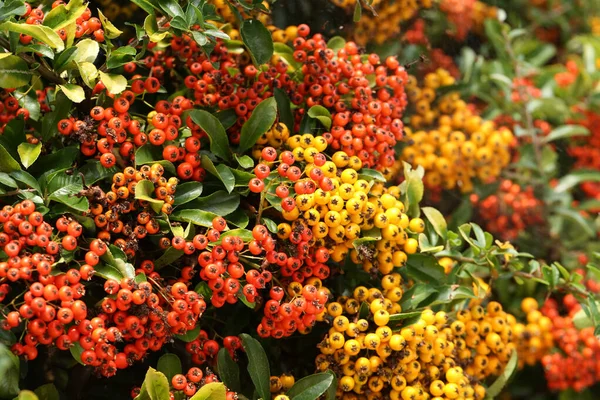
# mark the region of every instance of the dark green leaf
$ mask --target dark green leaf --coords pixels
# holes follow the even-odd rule
[[[61,92],[56,95],[55,102],[54,110],[46,115],[42,118],[42,141],[48,141],[52,137],[58,134],[58,122],[62,119],[67,117],[71,108],[72,102],[64,95],[65,94]]]
[[[173,205],[176,206],[189,202],[197,198],[202,194],[203,188],[202,183],[198,182],[187,182],[177,186],[175,195],[175,199]]]
[[[71,354],[75,361],[76,361],[80,364],[83,365],[83,363],[81,357],[84,350],[83,348],[78,341],[75,341],[71,347],[69,348]]]
[[[236,114],[234,109],[233,108],[225,110],[221,111],[220,111],[214,114],[214,116],[218,119],[225,130],[226,130],[232,127],[237,121],[237,114]],[[228,140],[227,143],[228,145]],[[229,155],[229,150],[228,153]]]
[[[320,121],[328,130],[331,128],[332,120],[331,114],[324,106],[316,105],[311,107],[308,111],[308,116],[316,119]]]
[[[202,110],[193,110],[188,114],[192,121],[205,131],[210,141],[210,149],[213,154],[226,160],[231,161],[231,151],[229,145],[229,141],[225,129],[217,117],[206,111]]]
[[[206,196],[202,196],[187,204],[185,207],[206,211],[223,216],[234,212],[240,206],[240,195],[237,193],[228,193],[221,190]]]
[[[174,376],[182,373],[182,365],[180,360],[178,356],[172,353],[168,353],[161,356],[158,361],[157,366],[157,370],[163,373],[166,377],[170,383],[173,377]]]
[[[235,184],[235,178],[233,174],[227,166],[223,164],[219,164],[215,165],[206,155],[202,155],[202,167],[208,172],[219,179],[225,187],[228,193],[230,193],[233,191]]]
[[[13,15],[23,15],[26,11],[25,5],[23,0],[6,0],[0,8],[0,21],[6,19],[7,19]]]
[[[21,170],[21,168],[19,164],[10,154],[5,148],[5,147],[0,144],[0,172],[4,172],[8,173]]]
[[[262,222],[267,228],[271,233],[277,233],[277,224],[272,220],[268,218],[264,218],[263,216],[262,221]]]
[[[279,120],[289,128],[287,129],[292,129],[294,125],[294,118],[291,109],[291,102],[289,98],[283,89],[279,88],[274,88],[274,96],[276,100],[277,106],[279,113]]]
[[[251,148],[261,136],[271,128],[277,116],[277,102],[273,96],[262,101],[253,111],[251,116],[242,127],[239,148],[239,152],[242,153]]]
[[[49,383],[38,387],[34,390],[39,400],[59,400],[60,398],[59,393],[55,385],[51,383]]]
[[[221,348],[218,353],[217,358],[217,369],[219,377],[226,386],[231,390],[237,392],[241,391],[239,372],[239,367],[237,363],[231,357],[228,350],[225,348]]]
[[[197,339],[199,336],[201,328],[199,324],[196,327],[191,330],[187,331],[185,334],[181,335],[175,335],[176,338],[187,343],[191,342]]]
[[[128,63],[129,62],[133,61],[136,54],[135,48],[128,46],[122,46],[112,51],[109,56],[107,60],[107,68],[112,69],[117,68]]]
[[[271,34],[267,28],[257,19],[247,19],[242,22],[240,30],[242,40],[248,49],[253,60],[256,65],[261,65],[267,63],[273,54],[274,48]]]
[[[264,350],[259,342],[248,334],[242,333],[240,336],[242,344],[248,358],[248,372],[259,396],[266,400],[270,398],[270,370],[269,361]]]
[[[159,270],[166,266],[171,264],[183,256],[184,254],[183,250],[178,250],[170,246],[159,258],[154,261],[155,270]]]
[[[19,391],[19,379],[20,365],[18,357],[11,352],[10,348],[0,343],[0,378],[0,397],[3,398],[16,396]]]
[[[360,0],[356,0],[356,3],[353,14],[353,22],[359,22],[361,18],[362,12],[362,8],[360,2]]]
[[[326,392],[331,385],[334,377],[330,373],[324,372],[307,376],[297,381],[291,389],[285,394],[292,400],[314,400]]]
[[[438,263],[435,257],[426,255],[417,254],[413,254],[408,259],[405,271],[409,275],[417,280],[425,283],[436,284],[444,280],[445,276],[444,269]]]

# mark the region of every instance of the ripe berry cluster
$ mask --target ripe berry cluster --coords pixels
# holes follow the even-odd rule
[[[484,199],[480,199],[475,193],[470,196],[471,203],[480,216],[485,228],[496,236],[505,240],[513,240],[528,227],[534,226],[544,225],[543,206],[542,201],[535,196],[532,187],[522,188],[516,183],[509,180],[503,180],[500,185],[497,193],[489,196]]]
[[[542,357],[542,364],[545,371],[548,387],[552,390],[565,390],[570,388],[579,392],[591,386],[600,381],[600,340],[595,336],[593,327],[585,328],[580,330],[576,328],[573,322],[573,317],[581,308],[576,299],[571,293],[562,298],[562,307],[560,307],[559,302],[553,299],[548,299],[541,309],[541,313],[549,318],[552,323],[552,335],[558,351],[551,354],[547,354]],[[560,313],[563,306],[567,314]]]

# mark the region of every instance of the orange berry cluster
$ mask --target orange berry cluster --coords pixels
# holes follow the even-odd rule
[[[533,191],[533,187],[528,187],[524,189],[518,184],[508,180],[503,180],[500,185],[497,193],[489,196],[484,199],[480,199],[476,194],[472,194],[470,198],[473,208],[477,211],[487,230],[503,240],[513,240],[517,238],[520,232],[524,231],[527,227],[544,225],[543,206],[542,201],[536,197]]]
[[[2,89],[0,92],[0,134],[2,134],[6,125],[15,118],[20,117],[25,120],[29,120],[30,114],[28,109],[20,105],[18,100],[10,93],[14,92],[14,89]],[[46,100],[46,89],[43,90],[36,90],[37,98],[41,111],[44,112],[51,111]],[[32,136],[28,135],[28,141],[31,143],[37,143],[37,139]]]
[[[541,310],[542,314],[551,319],[552,323],[552,334],[558,350],[554,353],[545,355],[542,360],[548,386],[552,390],[566,390],[570,388],[579,392],[591,386],[600,381],[600,340],[595,336],[593,327],[586,328],[579,330],[574,326],[573,317],[581,308],[573,294],[567,294],[561,302],[567,312],[566,316],[561,314],[558,301],[549,298],[544,304]]]
[[[138,169],[127,167],[121,172],[113,174],[111,190],[105,193],[95,186],[81,193],[88,198],[91,205],[87,214],[94,218],[95,225],[99,230],[97,237],[107,242],[111,242],[122,250],[130,257],[134,256],[138,248],[138,242],[149,234],[153,235],[159,233],[160,227],[155,216],[161,213],[169,215],[172,211],[176,187],[178,182],[177,178],[163,178],[164,167],[160,164],[143,165]],[[145,185],[146,199],[135,198],[137,185]]]
[[[538,363],[554,346],[554,341],[552,331],[552,321],[549,317],[542,314],[539,310],[539,304],[535,299],[529,297],[522,300],[521,305],[521,309],[525,314],[525,322],[516,324],[514,328],[514,334],[519,358],[518,361],[520,369],[526,365],[532,366]]]
[[[54,344],[60,349],[66,349],[79,338],[78,326],[66,327],[73,322],[82,323],[87,316],[87,306],[81,299],[86,293],[85,287],[80,281],[91,277],[93,270],[89,265],[83,265],[80,270],[72,268],[60,274],[55,264],[60,251],[74,251],[84,228],[77,222],[59,218],[57,224],[59,235],[53,233],[53,227],[47,223],[32,201],[25,200],[13,206],[4,206],[0,212],[0,244],[6,255],[6,261],[0,262],[0,281],[8,280],[9,284],[0,284],[0,304],[7,307],[0,308],[4,318],[0,324],[2,329],[8,330],[17,328],[25,321],[22,340],[13,345],[12,350],[18,355],[25,355],[28,360],[34,360],[38,354],[37,346]],[[19,287],[17,283],[26,284],[22,293],[14,293]],[[94,250],[101,248],[103,244],[98,241]]]
[[[205,330],[200,330],[198,338],[186,344],[186,349],[192,356],[192,362],[199,366],[209,362],[214,365],[216,361],[216,357],[221,347],[216,339],[209,339],[208,334]],[[223,340],[223,346],[229,353],[232,359],[236,359],[236,351],[242,348],[241,340],[236,336],[226,336]]]

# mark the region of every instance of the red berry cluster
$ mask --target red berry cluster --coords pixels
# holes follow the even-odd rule
[[[15,344],[12,349],[18,355],[24,355],[30,360],[35,359],[38,353],[37,346],[54,344],[60,349],[67,349],[75,339],[77,327],[68,325],[84,321],[87,315],[87,306],[81,299],[85,293],[85,287],[80,281],[91,277],[93,269],[85,264],[80,270],[72,269],[59,274],[54,264],[61,249],[71,251],[76,248],[83,229],[80,223],[61,218],[57,221],[58,235],[53,235],[53,227],[46,222],[32,201],[25,200],[13,206],[4,206],[0,212],[0,243],[7,257],[6,261],[0,262],[0,282],[8,280],[12,285],[2,284],[0,288],[0,302],[11,300],[2,312],[4,319],[0,322],[1,328],[7,330],[18,328],[25,319],[23,341]],[[16,282],[21,282],[27,285],[21,293],[9,294],[9,288],[15,293],[19,287]]]
[[[475,3],[475,0],[443,0],[440,4],[440,9],[446,14],[448,19],[453,25],[453,30],[450,34],[460,41],[464,40],[471,29],[474,21],[473,21],[472,16]]]
[[[558,302],[553,299],[547,300],[541,310],[543,314],[551,318],[553,325],[553,337],[559,351],[546,355],[542,359],[542,365],[544,366],[548,387],[553,390],[560,391],[571,388],[579,392],[591,386],[600,381],[600,340],[594,336],[594,327],[586,328],[579,330],[574,326],[573,317],[581,308],[574,296],[568,293],[561,301],[568,315],[561,315]]]
[[[486,229],[504,240],[515,240],[519,234],[529,226],[544,224],[544,219],[542,209],[543,205],[541,201],[534,195],[532,187],[522,188],[517,184],[509,180],[503,180],[500,185],[498,193],[491,195],[484,199],[480,199],[476,194],[472,194],[470,198],[472,203],[485,225]]]
[[[324,289],[319,289],[313,285],[303,285],[297,282],[293,282],[288,287],[289,301],[284,301],[286,291],[281,287],[277,286],[273,286],[269,293],[270,299],[265,303],[264,314],[265,314],[257,328],[258,336],[265,337],[281,338],[289,336],[295,332],[307,333],[316,321],[316,316],[324,311],[326,302],[328,301],[329,292]]]
[[[201,366],[209,361],[214,365],[216,361],[216,356],[220,349],[220,345],[216,340],[208,338],[208,333],[204,330],[200,330],[198,338],[193,341],[186,344],[186,349],[192,356],[193,363]],[[229,353],[232,359],[236,359],[236,351],[242,349],[242,344],[240,339],[236,336],[226,336],[223,340],[223,346]]]
[[[100,19],[92,16],[91,9],[87,8],[86,9],[81,16],[76,19],[75,38],[80,38],[84,36],[92,36],[98,42],[104,42],[105,36]],[[33,25],[39,25],[43,23],[46,15],[42,9],[43,4],[41,4],[36,8],[32,8],[29,3],[25,3],[26,11],[22,16],[25,20],[26,24]],[[27,45],[31,44],[34,40],[32,36],[21,33],[19,37],[20,44]],[[55,31],[64,42],[66,40],[68,34],[66,28],[62,28]],[[52,9],[66,4],[63,0],[57,0],[52,3]]]
[[[358,46],[354,42],[349,42],[337,52],[328,48],[322,35],[318,34],[308,39],[308,28],[301,34],[301,25],[298,32],[301,37],[294,40],[294,59],[302,64],[303,80],[291,96],[292,102],[297,105],[305,103],[307,107],[298,109],[296,114],[297,132],[302,118],[309,108],[316,105],[324,106],[332,112],[332,128],[323,134],[332,150],[341,150],[350,156],[358,156],[365,167],[388,168],[395,163],[394,145],[403,138],[403,124],[401,118],[407,103],[405,85],[408,80],[408,74],[395,57],[388,57],[383,64],[375,53],[365,57],[360,54]],[[373,88],[369,78],[374,78]],[[350,97],[349,102],[344,99]]]
[[[179,282],[165,288],[156,281],[136,283],[134,279],[124,278],[119,282],[112,279],[105,280],[104,289],[108,296],[101,301],[102,312],[89,323],[83,321],[79,328],[79,343],[84,350],[81,356],[82,362],[99,368],[101,373],[106,376],[114,375],[117,369],[127,368],[133,362],[141,359],[150,351],[158,351],[174,334],[184,334],[195,327],[206,306],[204,300],[194,291],[189,290],[185,283]]]
[[[11,93],[15,89],[5,89],[0,91],[0,134],[4,132],[4,127],[12,120],[17,117],[21,117],[25,120],[29,119],[30,113],[28,109],[24,107],[21,107],[17,99]],[[41,111],[50,111],[49,106],[46,100],[46,90],[37,90],[36,92]],[[31,138],[30,141],[30,142],[35,138]]]
[[[416,45],[426,45],[429,41],[427,36],[425,32],[425,21],[421,18],[417,18],[414,22],[410,28],[404,33],[404,40],[408,43]]]

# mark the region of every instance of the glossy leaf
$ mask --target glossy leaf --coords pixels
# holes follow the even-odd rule
[[[219,350],[217,357],[217,368],[218,374],[220,378],[231,391],[239,392],[241,387],[240,385],[239,368],[238,364],[231,357],[228,350],[224,347]]]
[[[206,155],[202,155],[202,166],[206,171],[219,179],[223,184],[228,193],[230,193],[233,191],[235,184],[235,178],[233,174],[227,166],[223,164],[219,164],[215,165]]]
[[[332,117],[330,112],[324,107],[319,105],[316,105],[311,107],[308,111],[308,117],[314,118],[318,120],[329,130],[331,127],[332,121]]]
[[[52,28],[41,25],[33,25],[22,23],[17,23],[9,21],[0,24],[0,30],[20,33],[31,36],[36,39],[53,48],[60,52],[64,49],[64,42],[56,32]]]
[[[147,372],[141,388],[140,393],[134,400],[164,400],[169,399],[169,382],[164,374],[150,367]]]
[[[291,400],[311,400],[316,399],[327,391],[331,385],[334,377],[330,373],[324,372],[307,376],[297,381],[294,385],[286,394]]]
[[[242,342],[242,344],[248,358],[248,372],[259,396],[265,400],[271,398],[270,389],[270,370],[269,361],[265,352],[260,343],[255,339],[246,333],[240,335]]]
[[[516,351],[513,351],[511,356],[502,374],[498,377],[494,383],[489,386],[486,391],[486,399],[493,399],[497,397],[505,386],[514,373],[517,369],[518,363],[518,356]]]
[[[274,88],[274,96],[276,100],[277,106],[279,113],[279,121],[286,125],[289,129],[294,126],[294,118],[291,109],[291,101],[286,93],[283,89],[279,88]]]
[[[42,147],[42,143],[35,144],[27,143],[23,142],[18,146],[17,151],[20,157],[21,162],[26,169],[34,163],[38,158],[41,152]]]
[[[170,383],[173,377],[174,376],[182,373],[182,365],[180,360],[178,356],[172,353],[168,353],[161,356],[158,361],[157,366],[157,370],[163,373],[166,377]]]
[[[74,54],[73,60],[77,62],[82,63],[86,62],[93,63],[98,56],[100,48],[98,43],[94,40],[90,39],[84,39],[79,42],[76,45],[77,50]]]
[[[225,385],[220,382],[211,382],[200,387],[196,393],[189,400],[222,400],[226,398],[227,391]]]
[[[267,63],[273,54],[273,42],[271,34],[265,26],[258,19],[248,19],[243,21],[240,30],[242,40],[248,49],[253,60],[256,65],[261,65]]]
[[[55,31],[66,27],[76,22],[76,21],[85,11],[87,7],[81,0],[72,0],[67,4],[62,4],[55,7],[46,14],[44,18],[43,25],[53,29]]]
[[[581,125],[564,125],[558,127],[554,129],[546,136],[542,139],[545,143],[549,143],[556,140],[563,139],[576,136],[586,136],[590,134],[589,130],[585,127]]]
[[[155,191],[154,184],[150,181],[146,179],[139,181],[135,188],[135,199],[149,202],[151,207],[155,212],[159,213],[164,203],[163,200],[156,199],[151,197],[151,194]]]
[[[159,270],[166,266],[171,264],[183,256],[184,254],[183,250],[178,250],[170,246],[159,258],[154,261],[155,270]]]
[[[178,185],[177,188],[174,201],[173,206],[181,205],[189,202],[197,198],[202,194],[203,188],[202,183],[198,182],[185,182],[185,183]]]
[[[85,98],[85,94],[83,89],[81,86],[73,84],[65,84],[63,85],[58,85],[58,86],[72,102],[77,103],[81,103]]]
[[[118,94],[122,92],[126,89],[127,85],[127,80],[123,75],[113,74],[108,74],[98,70],[102,83],[105,85],[108,92],[114,95]]]
[[[447,224],[445,219],[441,212],[436,209],[432,207],[422,207],[421,209],[433,227],[435,231],[438,235],[444,239],[446,239],[447,235]]]
[[[230,150],[228,137],[225,129],[217,117],[206,111],[202,110],[193,110],[188,114],[194,123],[204,130],[209,138],[210,142],[210,149],[213,154],[225,160],[231,161],[231,150]]]
[[[197,339],[199,336],[201,329],[201,328],[198,324],[196,327],[186,332],[185,334],[181,335],[174,335],[177,339],[187,343],[191,342]]]
[[[110,39],[114,39],[120,36],[123,32],[114,26],[112,22],[104,15],[100,9],[98,9],[98,15],[102,25],[105,35],[106,38]]]
[[[10,55],[0,59],[0,87],[5,88],[17,88],[28,84],[33,73],[29,69],[27,63],[18,56]]]
[[[277,116],[277,102],[273,96],[262,101],[253,111],[251,116],[242,127],[238,151],[242,153],[251,148],[261,136],[271,128],[274,123]]]
[[[3,377],[0,380],[0,398],[17,396],[19,390],[19,379],[20,365],[18,357],[11,352],[10,348],[0,343],[0,377]]]

